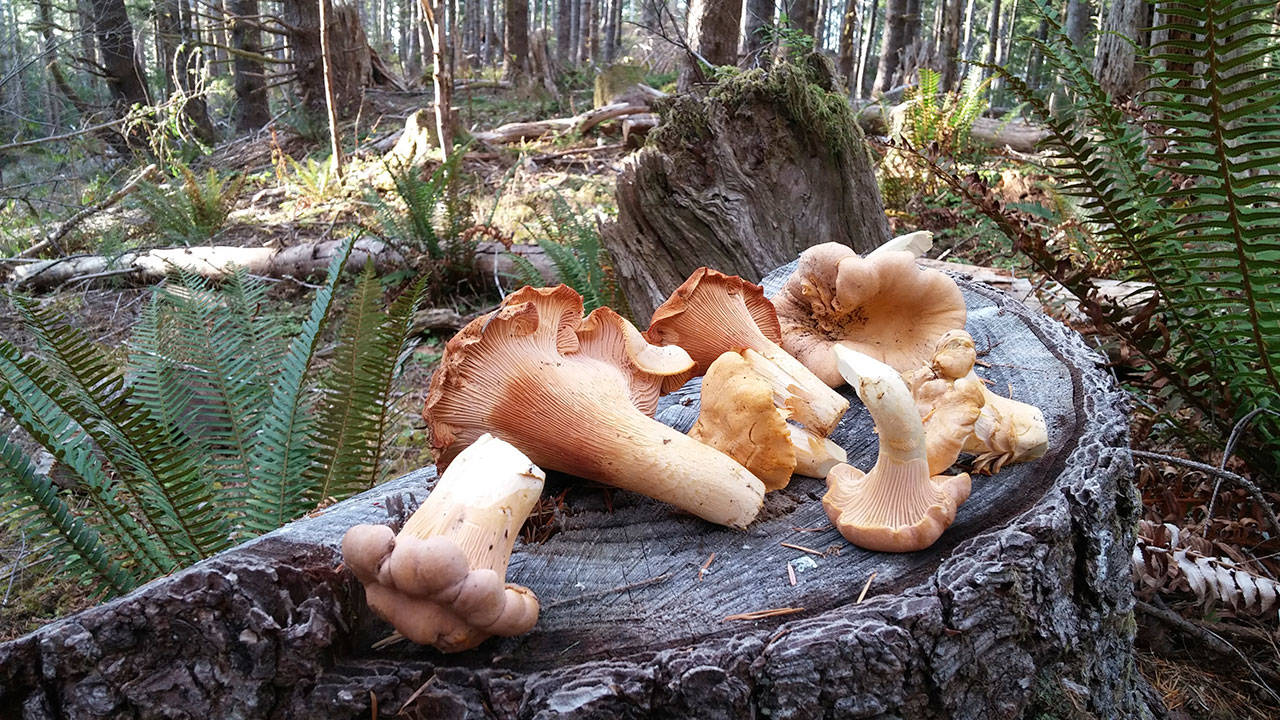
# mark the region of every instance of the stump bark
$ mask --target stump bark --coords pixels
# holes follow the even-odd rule
[[[661,125],[649,133],[647,146],[628,159],[617,180],[618,220],[604,229],[603,240],[612,257],[621,287],[641,323],[694,270],[704,265],[749,278],[759,278],[817,242],[837,241],[865,253],[889,238],[889,229],[864,140],[842,92],[836,92],[830,62],[815,56],[804,66],[780,64],[767,73],[757,69],[722,81],[704,96],[680,95],[660,104]]]
[[[715,527],[645,498],[553,476],[547,495],[567,491],[556,533],[542,544],[518,544],[508,577],[536,591],[543,608],[536,630],[516,639],[491,639],[472,651],[451,656],[404,643],[373,649],[390,629],[367,612],[359,583],[340,564],[337,548],[344,529],[359,522],[401,522],[433,484],[433,469],[420,470],[113,601],[46,626],[0,647],[0,717],[51,718],[372,717],[467,718],[547,717],[864,718],[1150,717],[1152,712],[1132,660],[1133,604],[1129,564],[1139,503],[1132,486],[1123,396],[1078,335],[984,286],[962,281],[970,311],[969,324],[995,389],[1041,406],[1048,422],[1051,448],[1044,458],[975,480],[973,494],[935,547],[913,554],[883,554],[852,548],[830,528],[820,503],[823,481],[801,477],[768,498],[761,516],[746,532]],[[856,399],[834,434],[858,467],[871,467],[877,448],[870,418]],[[697,414],[697,383],[665,399],[658,419],[684,429]],[[728,615],[784,607],[798,611],[759,620],[725,620]],[[776,273],[765,286],[776,290],[782,279]]]

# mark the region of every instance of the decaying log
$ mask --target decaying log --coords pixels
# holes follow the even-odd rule
[[[889,239],[889,230],[870,158],[841,94],[834,93],[829,63],[813,59],[811,68],[780,64],[767,74],[758,70],[724,80],[705,96],[676,96],[658,109],[663,122],[649,134],[646,146],[625,160],[616,184],[617,221],[604,227],[603,237],[634,315],[643,321],[695,268],[705,265],[745,277],[759,277],[811,245],[832,240],[865,252]]]
[[[656,127],[659,121],[659,116],[651,112],[628,117],[622,121],[622,134],[624,147],[638,147],[642,145],[650,130]]]
[[[1038,144],[1048,136],[1048,132],[1044,128],[1019,120],[1006,121],[987,117],[980,117],[975,120],[969,135],[972,140],[980,144],[997,149],[1007,147],[1022,153],[1036,152]],[[875,104],[857,109],[857,120],[863,131],[870,134],[883,135],[889,133],[882,106]],[[889,109],[890,118],[906,110],[906,105],[899,105]]]
[[[360,522],[401,522],[432,486],[434,470],[417,471],[106,604],[58,621],[0,647],[0,714],[26,718],[217,717],[368,719],[374,706],[379,717],[434,718],[778,718],[882,717],[999,719],[1025,717],[1150,718],[1132,653],[1133,599],[1129,565],[1139,507],[1126,440],[1125,399],[1079,336],[990,289],[962,280],[970,311],[969,323],[994,388],[1040,405],[1048,422],[1051,449],[1041,458],[974,481],[973,494],[935,547],[912,554],[873,553],[851,547],[831,529],[820,503],[823,481],[801,477],[768,498],[761,517],[745,532],[716,527],[636,495],[552,476],[546,495],[565,493],[555,534],[541,544],[518,543],[507,579],[535,590],[543,607],[536,629],[520,638],[488,640],[475,650],[451,656],[405,643],[372,647],[391,631],[366,610],[359,582],[340,563],[337,547],[346,528]],[[870,418],[856,400],[834,435],[858,467],[871,467],[877,446]],[[666,399],[658,419],[686,429],[698,411],[696,386]],[[725,620],[730,616],[778,608],[797,610],[756,620]],[[765,283],[776,291],[781,274]]]
[[[163,280],[172,270],[181,269],[209,279],[224,278],[236,268],[242,268],[250,274],[274,278],[310,278],[323,274],[339,245],[339,240],[328,240],[281,248],[222,246],[206,246],[158,249],[124,253],[118,256],[84,255],[21,265],[12,269],[10,283],[13,290],[38,291],[106,276],[138,285],[152,284]],[[513,245],[510,251],[499,242],[482,242],[477,244],[475,259],[477,270],[484,275],[516,276],[509,252],[525,255],[550,283],[558,277],[553,264],[537,245]],[[370,258],[381,272],[404,267],[405,258],[390,245],[371,238],[356,240],[347,267],[359,271]]]
[[[474,132],[473,137],[482,142],[496,144],[503,144],[538,138],[548,135],[559,135],[573,133],[583,133],[604,122],[620,117],[648,112],[648,105],[620,102],[593,109],[572,117],[529,122],[508,123],[490,131]]]

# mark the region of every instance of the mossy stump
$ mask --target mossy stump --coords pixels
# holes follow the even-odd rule
[[[804,65],[778,64],[767,72],[759,69],[727,76],[703,94],[678,95],[659,104],[661,124],[649,134],[646,146],[628,159],[617,180],[618,221],[605,228],[604,241],[612,256],[623,289],[641,323],[695,268],[705,265],[745,277],[760,277],[812,245],[832,240],[866,252],[889,238],[889,229],[867,149],[843,92],[834,83],[829,61],[813,55]]]
[[[1146,685],[1134,669],[1131,554],[1139,505],[1131,480],[1123,395],[1079,335],[983,285],[962,281],[969,312],[967,327],[984,353],[983,375],[997,388],[1042,407],[1051,443],[1044,457],[974,481],[973,494],[935,546],[912,554],[875,553],[850,546],[830,527],[820,501],[824,482],[801,476],[768,497],[761,515],[745,532],[714,526],[649,499],[552,474],[543,496],[562,498],[552,536],[539,543],[517,543],[507,578],[536,592],[543,609],[533,632],[453,655],[404,643],[381,647],[391,629],[368,612],[360,583],[340,562],[338,547],[345,529],[360,522],[403,523],[436,479],[433,467],[412,473],[112,601],[0,646],[0,718],[199,718],[397,718],[786,718],[1010,719],[1151,717]],[[857,467],[871,468],[878,448],[870,418],[857,399],[833,434]],[[657,419],[686,430],[699,412],[695,382],[664,400]],[[782,607],[790,610],[752,620],[730,616]],[[783,274],[774,274],[763,284],[776,291]]]

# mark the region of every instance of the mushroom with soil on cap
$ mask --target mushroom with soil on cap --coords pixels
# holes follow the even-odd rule
[[[513,446],[486,434],[456,458],[397,536],[386,525],[357,525],[348,530],[342,542],[343,561],[364,585],[369,607],[409,640],[451,653],[469,649],[491,636],[513,637],[531,630],[540,612],[537,598],[528,588],[505,582],[505,573],[519,530],[541,493],[545,474]]]
[[[930,473],[925,432],[913,399],[900,375],[892,368],[871,357],[838,345],[833,349],[840,371],[872,414],[879,440],[879,453],[874,467],[865,473],[847,464],[837,465],[827,476],[828,489],[822,504],[833,524],[850,543],[872,550],[888,552],[906,552],[924,549],[933,544],[954,520],[958,506],[968,498],[971,480],[967,474],[948,476]]]
[[[936,404],[937,398],[930,397],[931,389],[950,384],[957,388],[964,384],[977,388],[983,396],[983,403],[973,425],[973,431],[964,438],[962,451],[978,455],[974,467],[977,472],[997,473],[1007,464],[1027,461],[1042,457],[1048,448],[1047,424],[1040,408],[993,393],[974,371],[977,355],[973,338],[965,330],[952,330],[942,336],[939,340],[931,362],[906,376],[922,413],[929,412]]]
[[[780,347],[781,331],[775,310],[760,287],[735,276],[730,276],[704,267],[697,270],[655,311],[645,336],[651,342],[665,346],[675,345],[684,348],[695,362],[692,375],[703,375],[714,361],[725,352],[739,352],[756,371],[768,380],[775,396],[775,404],[790,411],[792,419],[822,437],[829,435],[848,409],[848,401],[828,387],[802,364]]]
[[[963,295],[954,281],[939,271],[922,269],[916,265],[914,251],[876,251],[864,258],[839,243],[824,243],[803,251],[796,268],[773,301],[781,329],[781,345],[832,388],[844,384],[831,349],[839,345],[871,356],[904,373],[928,362],[938,338],[949,330],[965,326],[966,312]]]
[[[524,288],[508,296],[498,311],[476,319],[449,341],[431,384],[424,411],[439,465],[446,466],[459,452],[487,431],[512,443],[539,465],[629,490],[671,504],[711,522],[741,528],[753,521],[762,504],[764,488],[760,481],[732,458],[650,418],[665,380],[686,373],[694,363],[682,349],[651,346],[634,326],[609,308],[599,308],[584,320],[582,297],[565,285],[554,288]]]
[[[847,460],[847,455],[839,445],[804,428],[787,422],[789,411],[775,406],[774,393],[770,384],[741,353],[725,352],[710,365],[703,379],[699,417],[690,432],[691,436],[728,454],[762,480],[766,491],[784,489],[795,472],[813,477],[824,477],[832,467]]]

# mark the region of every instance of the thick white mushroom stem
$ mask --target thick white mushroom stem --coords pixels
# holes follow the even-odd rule
[[[369,607],[411,641],[451,652],[471,649],[490,636],[515,636],[533,629],[540,608],[536,596],[525,587],[504,582],[505,573],[518,532],[541,493],[545,474],[509,444],[486,434],[457,458],[397,536],[384,525],[362,525],[351,528],[343,539],[343,559],[365,586]]]
[[[789,438],[795,450],[796,460],[795,473],[816,478],[825,478],[832,468],[839,464],[847,462],[847,453],[841,446],[827,438],[816,435],[804,428],[794,424],[788,424]]]
[[[775,405],[787,409],[792,419],[824,437],[830,434],[848,408],[848,401],[828,386],[778,345],[768,342],[761,352],[750,348],[743,351],[743,355],[754,370],[768,381],[774,393]]]
[[[875,465],[867,474],[848,465],[837,465],[827,476],[828,491],[823,498],[824,509],[841,534],[852,543],[868,549],[889,552],[905,552],[923,549],[935,542],[954,519],[958,506],[969,496],[970,480],[967,474],[955,476],[930,476],[925,431],[910,392],[896,370],[872,358],[838,345],[834,350],[839,371],[863,401],[874,419],[879,439],[879,454]]]
[[[732,458],[650,418],[632,403],[651,396],[642,386],[660,385],[664,377],[687,370],[693,364],[682,351],[683,362],[662,362],[664,375],[655,375],[644,348],[638,348],[630,331],[604,328],[625,321],[612,312],[582,320],[582,299],[568,287],[524,290],[509,295],[503,309],[476,320],[450,341],[432,383],[424,413],[429,423],[438,463],[445,464],[486,431],[522,449],[537,465],[633,491],[675,506],[711,522],[741,528],[753,521],[763,502],[763,483]]]

